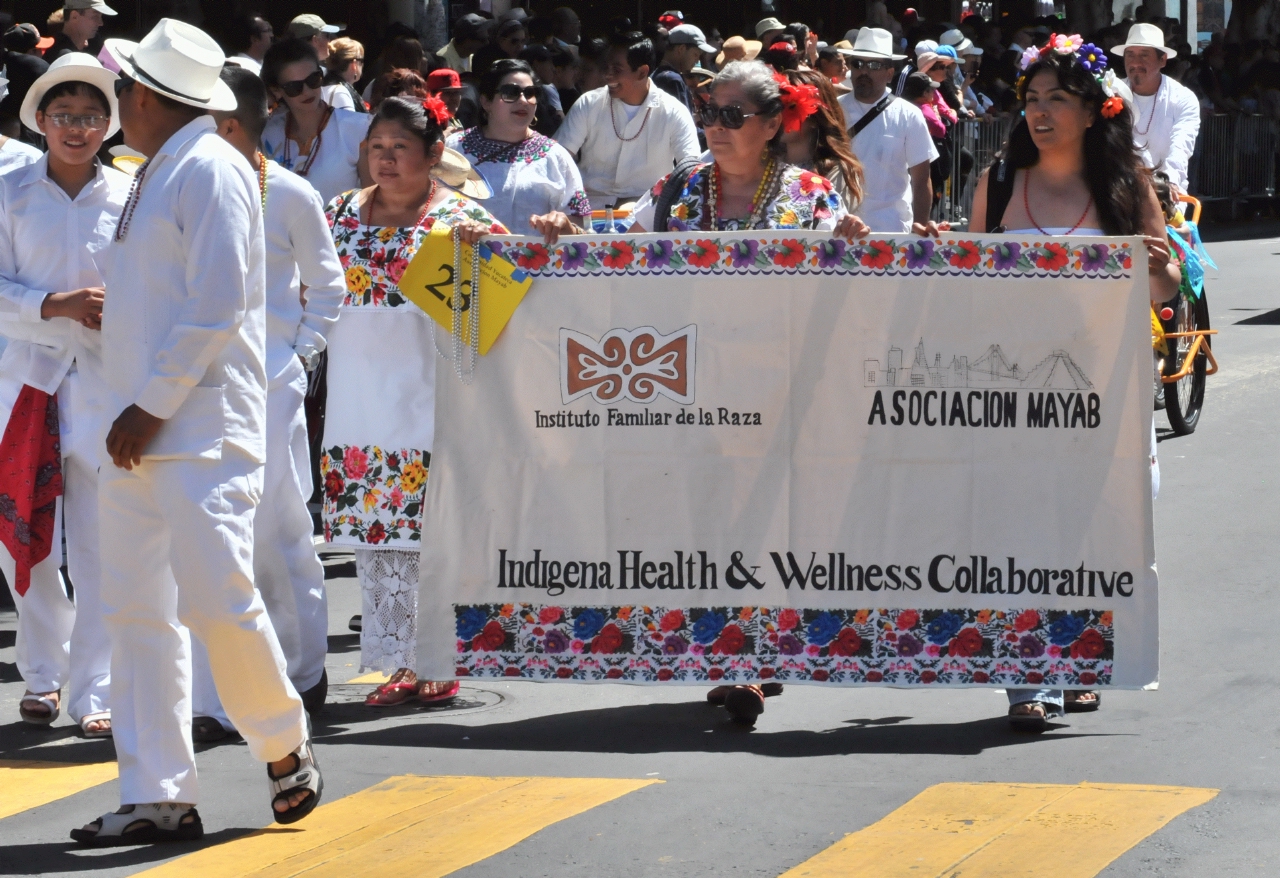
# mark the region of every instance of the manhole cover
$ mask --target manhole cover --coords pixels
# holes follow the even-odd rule
[[[384,716],[455,714],[492,709],[505,701],[501,694],[490,690],[463,686],[458,696],[449,702],[433,705],[424,705],[412,700],[398,706],[385,708],[365,708],[364,700],[374,687],[370,684],[338,684],[329,686],[326,702],[326,718],[330,711],[346,714],[355,706],[361,711],[370,712],[375,711]]]

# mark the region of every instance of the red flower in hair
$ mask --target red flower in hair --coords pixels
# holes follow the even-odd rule
[[[780,83],[780,95],[783,107],[782,118],[784,132],[791,133],[799,131],[804,121],[819,110],[822,105],[820,93],[816,87],[808,84],[792,84],[783,77]]]
[[[1105,118],[1113,118],[1121,113],[1124,107],[1123,100],[1117,96],[1110,96],[1102,105],[1100,111],[1101,115]]]
[[[430,95],[422,100],[422,105],[428,116],[439,126],[443,128],[448,124],[452,116],[443,100],[437,96]]]

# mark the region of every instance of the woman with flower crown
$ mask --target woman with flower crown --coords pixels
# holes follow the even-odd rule
[[[1046,236],[1142,235],[1147,248],[1151,301],[1161,304],[1176,295],[1180,280],[1179,266],[1171,260],[1161,208],[1150,179],[1133,144],[1130,97],[1125,86],[1107,68],[1105,54],[1076,35],[1053,35],[1044,50],[1027,49],[1021,58],[1023,72],[1017,87],[1024,114],[1014,125],[996,165],[986,171],[976,187],[970,231],[1033,233]],[[1042,731],[1048,718],[1069,711],[1086,711],[1098,708],[1100,697],[1098,692],[1039,689],[1008,689],[1009,719],[1015,727]],[[1153,427],[1152,438],[1153,493],[1158,484]]]
[[[398,705],[412,697],[431,703],[454,697],[458,683],[418,681],[414,672],[422,503],[434,434],[435,345],[432,320],[400,291],[399,281],[426,234],[439,222],[459,231],[464,242],[473,244],[484,234],[508,231],[481,206],[440,184],[435,175],[442,158],[449,114],[440,98],[391,97],[380,103],[366,132],[372,187],[347,192],[330,202],[327,213],[348,287],[341,317],[329,337],[328,410],[320,467],[324,494],[322,513],[325,541],[354,547],[362,594],[361,669],[394,672],[389,681],[371,693],[365,703],[374,706]]]
[[[713,162],[696,164],[682,181],[675,173],[658,182],[635,206],[633,231],[797,229],[824,230],[849,239],[865,236],[870,230],[859,218],[849,213],[829,180],[816,172],[787,163],[784,133],[801,131],[804,122],[821,107],[818,89],[808,84],[794,84],[759,61],[738,61],[727,64],[711,83],[709,101],[700,111]],[[780,693],[781,684],[718,686],[707,695],[712,704],[723,704],[736,721],[750,726],[764,709],[764,697]],[[658,203],[670,200],[670,210],[659,216]]]

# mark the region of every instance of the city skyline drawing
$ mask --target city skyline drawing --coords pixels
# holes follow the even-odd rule
[[[1011,363],[999,344],[992,344],[976,359],[954,354],[944,366],[942,353],[935,351],[931,363],[922,337],[916,346],[911,362],[904,366],[903,349],[896,346],[890,347],[884,360],[869,358],[864,360],[864,386],[914,388],[1012,388],[1082,390],[1093,387],[1092,383],[1066,350],[1053,350],[1029,370],[1024,370],[1015,362]]]

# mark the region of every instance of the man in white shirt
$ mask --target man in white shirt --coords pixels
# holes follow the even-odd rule
[[[195,839],[204,833],[194,804],[200,798],[191,738],[190,633],[204,643],[220,696],[255,758],[266,763],[274,820],[289,824],[311,813],[323,792],[302,702],[286,675],[285,660],[253,578],[253,516],[262,491],[266,443],[266,357],[265,251],[259,182],[242,156],[218,136],[208,112],[234,110],[236,98],[219,78],[225,59],[213,38],[185,22],[162,19],[140,43],[110,39],[105,47],[121,70],[119,107],[126,144],[149,158],[137,174],[110,246],[97,256],[107,285],[102,324],[103,363],[113,410],[122,410],[108,431],[99,487],[103,603],[112,644],[112,706],[122,808],[71,833],[80,844],[106,846]]]
[[[671,171],[678,160],[701,154],[693,118],[684,104],[652,84],[649,77],[655,59],[652,41],[635,32],[615,37],[606,56],[605,87],[585,93],[575,103],[554,137],[578,160],[587,196],[596,210],[634,200]]]
[[[328,684],[324,664],[327,648],[328,618],[323,569],[313,541],[313,523],[307,504],[313,490],[304,404],[308,375],[326,346],[327,333],[337,321],[347,288],[320,197],[306,180],[267,160],[257,148],[267,119],[267,91],[260,78],[228,66],[220,76],[238,100],[235,112],[214,113],[219,135],[248,159],[260,182],[266,162],[264,227],[266,246],[267,414],[265,488],[254,521],[254,577],[285,656],[289,677],[310,713],[315,714],[323,707]],[[193,734],[197,743],[219,739],[234,727],[220,703],[203,647],[193,641]]]
[[[1134,139],[1147,167],[1164,172],[1177,192],[1188,192],[1188,164],[1198,135],[1201,119],[1199,102],[1193,91],[1160,72],[1169,59],[1176,56],[1176,50],[1165,47],[1162,28],[1152,24],[1135,24],[1130,29],[1126,43],[1115,47],[1109,53],[1113,58],[1122,52],[1127,83],[1133,94]]]
[[[271,24],[260,16],[250,16],[243,26],[247,32],[244,37],[248,40],[247,49],[228,58],[228,62],[244,68],[260,77],[262,64],[266,53],[274,41],[274,30]]]
[[[894,77],[894,64],[906,56],[892,54],[892,36],[886,29],[862,28],[849,54],[853,91],[838,99],[850,132],[854,153],[863,164],[865,184],[858,214],[873,232],[899,233],[928,230],[932,200],[930,163],[938,157],[922,113],[913,104],[894,97],[887,87]]]

